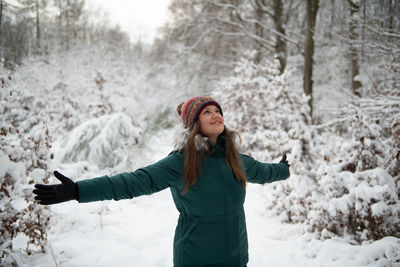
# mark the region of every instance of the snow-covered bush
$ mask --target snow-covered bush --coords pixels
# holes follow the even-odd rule
[[[64,151],[60,154],[62,161],[67,163],[85,161],[98,166],[101,169],[115,166],[121,162],[125,154],[124,149],[139,144],[141,140],[141,130],[133,124],[129,116],[122,113],[114,113],[116,114],[106,115],[86,121],[71,131],[62,145]]]
[[[317,233],[320,238],[328,238],[339,236],[359,242],[365,240],[376,240],[386,236],[398,236],[400,204],[396,192],[396,187],[392,177],[382,168],[356,172],[342,171],[339,165],[330,166],[325,164],[320,166],[315,175],[318,179],[318,183],[306,176],[300,176],[285,183],[272,184],[273,191],[269,191],[267,208],[270,214],[278,215],[283,222],[296,223],[305,223],[305,230]]]
[[[400,236],[399,165],[398,153],[400,148],[396,144],[399,120],[399,98],[394,93],[369,99],[359,99],[345,109],[334,125],[340,124],[341,129],[346,128],[350,136],[340,136],[328,131],[322,132],[317,145],[322,152],[321,157],[317,162],[315,171],[282,184],[272,185],[275,190],[271,192],[268,208],[271,214],[279,215],[284,222],[305,223],[307,231],[316,232],[323,238],[341,236],[360,242],[364,240],[376,240],[386,236]]]
[[[237,63],[234,70],[235,75],[222,80],[213,94],[224,109],[224,115],[227,126],[239,132],[242,138],[243,149],[252,156],[260,160],[267,161],[276,160],[286,153],[293,164],[292,171],[300,172],[311,167],[312,159],[310,144],[313,140],[314,132],[310,130],[311,119],[309,113],[308,98],[301,91],[291,87],[288,81],[289,72],[280,76],[278,61],[273,63],[268,61],[264,64],[255,64],[253,60],[256,52],[247,52]]]
[[[361,99],[348,106],[334,122],[323,126],[312,126],[307,103],[308,99],[301,91],[291,87],[287,80],[289,73],[279,74],[276,64],[268,62],[264,65],[253,64],[251,53],[244,56],[235,68],[235,76],[222,80],[214,95],[221,103],[227,125],[241,133],[245,151],[258,159],[265,161],[277,160],[284,153],[288,154],[292,177],[285,182],[272,184],[265,187],[268,214],[280,217],[282,221],[292,223],[304,223],[306,231],[317,233],[320,238],[330,238],[334,236],[341,236],[358,242],[393,235],[398,237],[400,226],[399,175],[398,166],[399,140],[399,97],[392,93],[372,99]],[[342,129],[343,137],[336,133],[334,129]]]
[[[379,168],[369,170],[356,172],[354,174],[346,171],[329,174],[325,171],[324,173],[317,172],[320,177],[319,183],[325,197],[324,201],[316,202],[307,219],[308,224],[316,229],[309,230],[321,232],[323,237],[331,237],[332,234],[342,236],[350,235],[354,236],[357,241],[368,240],[372,239],[377,240],[386,236],[398,235],[400,208],[400,204],[396,192],[393,178],[384,170]]]
[[[46,114],[43,108],[45,103],[33,95],[24,93],[16,88],[9,89],[5,85],[0,92],[0,111],[2,115],[0,119],[0,232],[0,241],[1,247],[0,258],[4,259],[3,264],[14,262],[11,258],[13,246],[13,240],[18,236],[23,235],[27,239],[26,252],[30,253],[31,249],[40,249],[44,252],[47,236],[47,230],[49,226],[49,214],[47,208],[34,204],[32,196],[33,183],[45,183],[49,177],[48,168],[50,153],[50,138],[46,123]]]

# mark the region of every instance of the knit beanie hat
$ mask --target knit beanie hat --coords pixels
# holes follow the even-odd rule
[[[179,115],[181,117],[184,124],[185,128],[191,128],[198,119],[201,112],[205,107],[210,105],[214,105],[218,108],[221,113],[222,117],[223,115],[222,110],[220,106],[214,99],[210,97],[197,96],[190,99],[185,102],[180,103],[177,107],[177,111]]]

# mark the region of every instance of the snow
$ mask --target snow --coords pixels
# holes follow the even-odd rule
[[[112,115],[108,115],[86,121],[71,131],[61,146],[64,148],[60,151],[57,151],[56,155],[62,158],[60,162],[77,162],[87,160],[90,164],[94,164],[103,169],[108,167],[112,167],[122,160],[121,155],[120,156],[122,147],[130,147],[133,149],[140,141],[140,129],[132,124],[131,119],[126,115],[122,113],[116,113]]]
[[[361,213],[369,209],[374,217],[394,219],[398,215],[399,206],[394,179],[383,166],[383,158],[366,152],[373,146],[379,154],[387,148],[372,138],[381,136],[381,126],[372,125],[358,136],[366,136],[362,145],[356,134],[352,141],[334,135],[321,137],[325,143],[319,146],[299,142],[300,138],[321,142],[307,123],[307,98],[286,80],[290,73],[278,78],[274,63],[264,69],[270,73],[264,77],[255,77],[255,66],[246,61],[237,69],[239,76],[227,78],[226,90],[235,85],[248,86],[254,90],[235,90],[219,92],[227,123],[243,127],[246,147],[250,153],[266,162],[276,162],[286,151],[293,170],[289,180],[268,185],[248,185],[245,206],[249,244],[250,266],[258,267],[271,266],[400,266],[400,239],[390,236],[375,240],[368,238],[365,232],[358,233],[365,241],[359,244],[346,231],[346,227],[340,227],[342,238],[337,237],[327,226],[340,224],[340,220],[355,210]],[[27,138],[20,140],[18,135],[9,133],[0,153],[1,177],[8,172],[15,177],[22,177],[15,187],[18,192],[31,190],[34,186],[27,181],[41,181],[54,168],[74,180],[86,179],[102,175],[134,170],[163,158],[174,148],[172,142],[178,127],[157,125],[156,118],[173,125],[177,124],[176,114],[167,110],[183,100],[172,88],[174,81],[167,75],[147,80],[152,71],[141,65],[121,65],[121,60],[111,60],[113,51],[104,56],[95,50],[86,50],[85,56],[73,50],[70,56],[59,54],[48,65],[40,61],[27,62],[15,75],[9,87],[17,92],[19,87],[34,94],[21,96],[23,103],[29,103],[32,110],[21,111],[20,102],[11,104],[7,116],[12,116],[21,131],[27,130]],[[79,204],[75,201],[49,206],[51,220],[46,253],[35,251],[29,256],[24,253],[27,237],[21,234],[13,239],[13,256],[20,266],[42,267],[59,266],[172,266],[172,243],[178,216],[168,189],[156,194],[128,200]],[[37,140],[44,138],[45,129],[51,133],[53,139],[49,150],[40,147],[35,155],[49,164],[47,172],[38,167],[28,170],[38,159],[29,154]],[[346,163],[353,162],[358,155],[368,158],[377,157],[378,164],[371,169],[358,169],[354,173],[344,169]],[[98,88],[92,80],[100,73],[106,81],[103,88]],[[11,202],[16,209],[23,209],[27,204],[20,197]],[[312,160],[305,157],[310,154],[321,158],[310,168],[306,163]],[[312,227],[320,228],[320,234],[310,231]],[[52,175],[48,183],[59,183]],[[266,84],[272,93],[261,90]],[[0,249],[5,250],[9,248],[7,241]],[[289,98],[281,98],[281,94],[288,94]],[[362,147],[354,153],[355,145]],[[242,100],[228,103],[233,98]],[[248,103],[263,109],[254,109]],[[11,159],[22,160],[18,164]],[[282,106],[284,111],[275,111]],[[27,113],[30,120],[24,120]],[[103,108],[95,108],[101,104]]]
[[[169,190],[164,190],[156,194],[137,198],[130,200],[97,202],[84,204],[79,204],[75,201],[51,206],[51,210],[55,217],[52,228],[48,236],[49,244],[47,254],[36,254],[30,257],[22,257],[21,260],[26,264],[33,267],[46,267],[55,266],[55,262],[60,266],[76,267],[81,266],[115,267],[131,265],[155,267],[172,266],[172,251],[173,237],[178,215]],[[399,266],[400,248],[400,240],[393,237],[387,237],[377,241],[360,245],[355,245],[340,239],[317,240],[311,233],[303,233],[302,224],[282,224],[278,218],[268,217],[265,208],[266,196],[273,190],[268,186],[248,184],[245,210],[247,221],[250,260],[248,265],[257,267],[270,266],[284,267],[289,266],[338,266]],[[152,160],[156,160],[165,155],[171,149],[170,140],[173,131],[160,133],[151,140],[152,146],[148,152],[154,156]],[[295,175],[289,179],[297,179]]]

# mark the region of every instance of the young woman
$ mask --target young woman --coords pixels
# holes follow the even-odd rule
[[[53,173],[63,183],[55,185],[35,185],[36,200],[45,205],[54,204],[70,200],[77,200],[82,203],[94,201],[127,199],[157,192],[169,187],[171,191],[176,207],[180,213],[174,237],[174,266],[231,266],[244,267],[248,261],[248,245],[244,210],[243,206],[245,198],[247,182],[262,184],[286,179],[289,175],[289,165],[284,155],[279,164],[272,164],[262,163],[248,156],[239,154],[234,144],[234,133],[228,130],[225,125],[221,107],[213,98],[197,96],[192,98],[178,106],[177,110],[183,121],[185,128],[183,139],[173,152],[163,159],[153,164],[129,173],[123,173],[110,177],[106,176],[74,182],[58,172]]]

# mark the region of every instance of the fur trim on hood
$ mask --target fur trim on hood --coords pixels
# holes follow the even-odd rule
[[[186,128],[188,129],[183,129],[179,131],[176,135],[174,145],[174,150],[178,150],[177,151],[181,150],[185,148],[190,134],[190,129]],[[208,152],[212,150],[213,148],[212,144],[209,142],[209,138],[204,136],[200,134],[197,134],[195,138],[195,143],[197,151],[202,152]]]
[[[185,148],[190,134],[190,129],[186,128],[187,129],[182,129],[178,131],[175,137],[174,148],[174,150],[179,151]],[[211,152],[214,148],[210,141],[209,143],[209,138],[205,136],[204,136],[199,133],[199,134],[196,135],[195,139],[195,143],[197,151],[206,152]],[[231,135],[235,143],[236,148],[240,151],[241,149],[242,151],[241,143],[241,139],[238,133],[234,131],[231,131]]]

